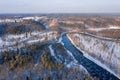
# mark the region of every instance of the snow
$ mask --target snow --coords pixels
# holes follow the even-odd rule
[[[104,64],[99,61],[95,58],[92,57],[85,53],[84,52],[84,56],[95,63],[108,71],[114,75],[117,76],[113,71]]]
[[[41,19],[46,19],[48,17],[44,16],[39,16],[41,17],[37,16],[30,16],[28,17],[24,17],[21,19],[26,20],[33,20],[37,21]]]
[[[41,42],[45,40],[45,37],[47,37],[46,41],[47,40],[56,40],[57,36],[58,36],[56,31],[49,31],[47,32],[32,32],[30,36],[30,33],[27,33],[27,37],[26,38],[26,34],[14,35],[6,35],[2,37],[0,37],[0,45],[1,43],[0,47],[0,51],[3,51],[7,49],[12,49],[8,47],[22,47],[24,45],[26,44],[24,43],[31,44],[38,42]],[[19,46],[16,45],[17,43],[18,45]]]
[[[19,18],[15,18],[15,17],[10,19],[8,18],[4,19],[0,19],[0,23],[8,23],[15,22],[13,23],[18,22],[22,22],[24,20],[33,20],[37,21],[41,19],[47,19],[47,17],[45,16],[39,16],[41,17],[35,16],[32,16],[28,17]]]
[[[42,25],[44,25],[47,30],[49,27],[49,25],[45,23]]]
[[[76,67],[80,67],[78,68],[86,73],[84,74],[88,74],[88,72],[83,66],[78,64],[73,61],[70,62],[70,63],[66,65],[67,68],[71,68],[72,66],[72,68]]]
[[[39,40],[33,40],[26,42],[30,44],[31,43],[35,43],[41,41]]]
[[[120,29],[120,26],[112,26],[110,25],[109,27],[101,28],[88,28],[88,30],[94,31],[98,32],[104,30],[116,29]]]
[[[60,37],[58,41],[58,43],[62,42],[62,37]]]
[[[115,42],[107,40],[104,40],[97,38],[89,36],[87,36],[80,34],[74,34],[73,38],[74,40],[77,36],[77,40],[75,42],[71,39],[69,35],[67,35],[72,44],[79,50],[82,51],[84,56],[97,64],[105,69],[119,78],[120,78],[120,73],[119,75],[120,67],[119,69],[120,63],[119,64],[120,60],[120,44],[119,42]],[[112,69],[111,67],[112,65]],[[92,56],[93,55],[95,56]]]
[[[118,26],[110,26],[109,29],[120,29],[120,27]]]
[[[49,45],[49,49],[52,57],[53,56],[58,62],[60,62],[62,61],[58,59],[55,54],[54,50],[52,49],[52,45]],[[60,55],[59,57],[61,57]]]
[[[22,21],[21,17],[20,19],[0,19],[0,23],[7,23],[18,22],[22,22]]]
[[[49,29],[49,25],[47,23],[40,21],[39,17],[38,19],[35,19],[35,21],[39,23],[44,25],[45,29]]]
[[[31,17],[25,17],[21,19],[26,20],[33,20],[37,21],[43,18],[44,17],[33,16],[29,16]]]
[[[96,38],[108,40],[112,41],[119,40],[116,38],[117,39],[112,38],[104,37],[92,34],[86,32],[84,33],[90,36],[95,37],[96,37]],[[83,34],[82,31],[81,34]]]
[[[71,52],[64,47],[64,43],[62,41],[62,36],[67,32],[63,33],[62,33],[60,38],[59,39],[57,43],[61,43],[66,51],[67,51],[68,54],[73,60],[68,63],[67,61],[66,63],[67,59],[66,61],[65,59],[65,64],[67,68],[71,68],[72,66],[72,68],[79,67],[80,70],[85,72],[85,74],[88,74],[88,72],[83,66],[78,63],[78,62],[74,57]],[[53,48],[52,50],[52,45],[49,46],[49,47],[51,55],[55,57],[56,60],[61,61],[59,60],[58,60],[55,54]],[[62,57],[61,55],[60,57]]]
[[[81,21],[59,21],[59,23],[71,24],[83,24],[85,22]]]
[[[69,68],[73,67],[77,67],[77,66],[81,69],[79,70],[85,71],[86,74],[88,74],[88,71],[85,69],[87,68],[85,68],[81,65],[80,65],[76,59],[74,57],[70,51],[66,49],[68,54],[73,58],[73,61],[72,61],[68,64],[65,65]]]
[[[62,32],[58,41],[58,43],[61,43],[64,47],[64,43],[62,41],[62,36],[68,32],[63,32],[63,34]]]
[[[67,52],[69,55],[69,56],[73,57],[71,58],[74,60],[69,63],[65,63],[68,68],[75,67],[79,67],[80,69],[81,70],[85,72],[87,75],[88,73],[89,72],[85,69],[87,68],[85,68],[81,65],[79,64],[77,60],[76,60],[71,52],[64,47],[64,48]],[[62,42],[61,41],[61,43],[62,43]],[[64,45],[63,44],[63,46],[64,46]]]
[[[53,48],[52,50],[52,45],[49,46],[49,47],[51,55],[55,57],[55,54]],[[57,59],[57,58],[56,57],[56,59]]]

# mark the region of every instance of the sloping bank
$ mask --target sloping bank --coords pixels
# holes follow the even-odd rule
[[[16,34],[10,34],[0,37],[0,52],[12,50],[23,47],[27,45],[36,43],[41,42],[41,43],[49,41],[53,41],[58,40],[56,39],[60,36],[59,35],[58,31],[45,31],[37,32],[39,31],[35,31],[30,33],[25,34],[27,33],[15,35]]]
[[[73,33],[67,35],[68,37],[74,45],[75,46],[81,51],[85,54],[82,54],[89,59],[105,69],[116,76],[120,79],[120,43],[118,42],[109,41],[100,39],[87,35],[77,33],[71,34]]]

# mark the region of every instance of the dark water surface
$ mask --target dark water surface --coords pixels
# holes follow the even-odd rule
[[[62,37],[62,42],[64,43],[64,47],[70,51],[78,62],[86,68],[89,73],[90,73],[92,77],[96,77],[100,80],[120,80],[118,78],[106,70],[99,66],[95,63],[83,56],[83,53],[81,52],[75,47],[74,46],[70,41],[66,35],[65,35],[63,36]]]

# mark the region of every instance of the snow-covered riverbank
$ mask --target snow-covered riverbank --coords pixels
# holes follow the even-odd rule
[[[77,69],[81,72],[83,72],[81,74],[83,78],[83,74],[84,75],[88,76],[89,74],[89,73],[86,69],[85,67],[78,63],[78,62],[74,57],[72,53],[68,50],[66,49],[62,43],[55,43],[57,44],[49,45],[49,48],[51,55],[52,56],[56,59],[54,60],[61,63],[64,62],[64,65],[69,69]]]
[[[120,66],[119,68],[120,64],[120,43],[116,42],[109,41],[105,40],[98,39],[94,37],[89,36],[81,34],[79,34],[75,33],[77,34],[72,34],[68,36],[71,41],[78,49],[84,53],[83,55],[100,66],[104,68],[108,71],[115,75],[116,76],[120,78]]]

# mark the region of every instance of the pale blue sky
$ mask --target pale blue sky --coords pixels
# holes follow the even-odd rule
[[[120,13],[120,0],[0,0],[0,13],[60,13],[58,12],[63,13],[96,13],[94,12],[101,13]]]

